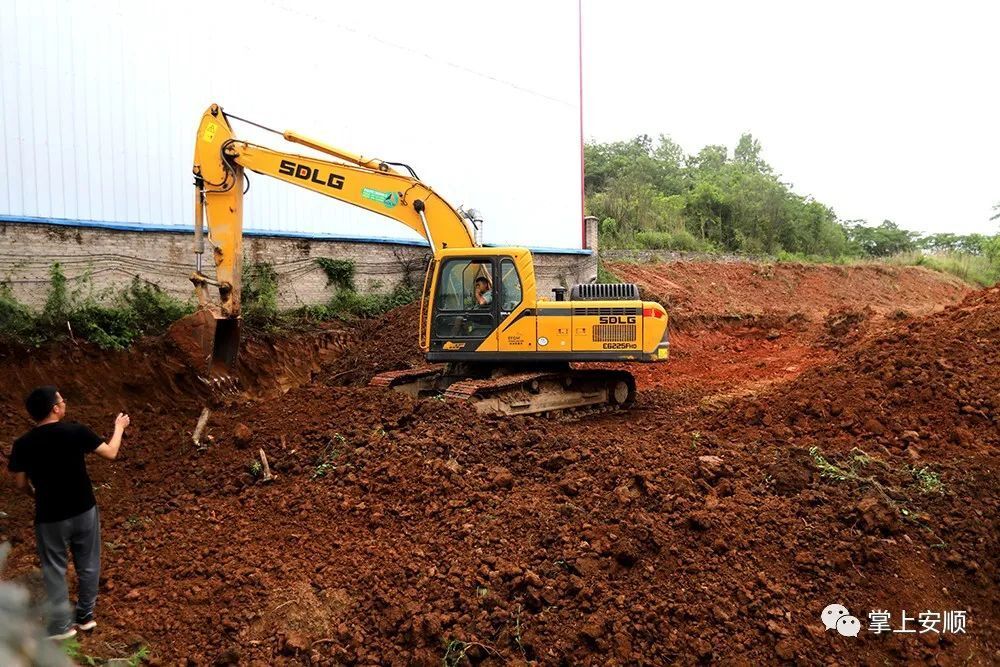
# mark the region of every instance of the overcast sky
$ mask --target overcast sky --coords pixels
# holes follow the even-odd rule
[[[742,132],[750,131],[763,145],[763,156],[800,194],[808,194],[832,207],[841,219],[891,220],[920,232],[995,233],[1000,225],[989,221],[992,204],[1000,202],[1000,74],[997,36],[1000,29],[1000,2],[902,2],[841,0],[837,2],[621,1],[583,0],[584,126],[588,140],[611,141],[642,134],[668,134],[690,153],[712,143],[733,147]]]

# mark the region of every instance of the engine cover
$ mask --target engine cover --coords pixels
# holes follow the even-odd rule
[[[619,283],[613,284],[592,283],[588,284],[576,284],[571,288],[570,301],[587,301],[606,300],[637,301],[641,299],[638,285],[630,283]]]

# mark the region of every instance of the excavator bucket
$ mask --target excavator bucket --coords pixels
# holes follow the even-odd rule
[[[218,318],[215,322],[215,329],[211,361],[211,369],[214,374],[223,375],[234,369],[238,355],[240,340],[241,320],[237,318]]]
[[[171,340],[200,373],[205,373],[210,378],[225,378],[234,370],[239,344],[240,320],[220,318],[208,308],[201,308],[194,313],[178,320],[169,328],[168,335]]]

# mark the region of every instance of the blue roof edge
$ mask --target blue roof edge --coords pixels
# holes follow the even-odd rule
[[[54,218],[0,214],[0,223],[20,223],[118,230],[119,231],[144,232],[193,233],[193,226],[169,225],[157,225],[76,219]],[[313,239],[317,240],[399,245],[419,247],[428,247],[426,240],[418,240],[371,236],[349,236],[333,234],[294,232],[275,230],[260,230],[247,228],[243,233],[248,236],[286,238]],[[546,254],[568,254],[587,255],[594,254],[592,250],[584,249],[540,247],[528,247],[533,253]],[[502,247],[495,244],[486,244],[487,247]]]

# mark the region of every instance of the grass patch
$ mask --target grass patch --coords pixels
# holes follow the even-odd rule
[[[597,282],[605,284],[618,284],[622,282],[619,277],[609,270],[607,268],[605,264],[602,260],[598,259],[597,276]]]
[[[711,245],[700,240],[685,229],[671,231],[639,231],[634,234],[635,242],[638,248],[654,250],[707,252],[711,250]]]
[[[901,485],[915,485],[922,493],[941,493],[944,487],[939,474],[928,466],[920,468],[904,465],[895,469],[888,463],[857,448],[852,449],[845,461],[838,465],[825,458],[818,447],[812,447],[808,452],[821,477],[837,482],[854,481],[882,488],[887,488],[867,472],[873,470],[892,474],[897,477]]]
[[[64,654],[78,665],[94,667],[108,664],[113,662],[117,665],[127,665],[127,667],[137,667],[147,660],[150,654],[149,648],[144,645],[138,647],[130,654],[124,657],[112,658],[101,658],[84,653],[78,638],[74,637],[61,643]]]
[[[822,455],[817,447],[813,447],[808,450],[813,462],[820,474],[821,478],[829,479],[834,481],[843,482],[848,480],[863,481],[857,475],[834,464],[829,461]]]
[[[904,519],[926,531],[936,540],[936,547],[944,543],[933,529],[905,504],[914,500],[911,492],[915,489],[922,494],[943,493],[944,487],[939,474],[928,467],[917,468],[905,465],[895,468],[880,458],[872,456],[857,448],[852,449],[845,461],[835,463],[826,458],[816,446],[809,448],[809,454],[821,477],[836,482],[854,482],[863,487],[867,486],[878,492],[887,505],[899,513]],[[888,481],[880,481],[876,475]]]
[[[325,476],[337,468],[335,461],[340,455],[340,448],[346,446],[346,438],[337,432],[327,443],[324,448],[322,455],[318,458],[311,477],[314,480]]]
[[[953,275],[968,283],[982,287],[990,287],[1000,282],[1000,262],[983,255],[960,252],[948,252],[926,253],[918,251],[906,252],[880,258],[858,257],[844,255],[835,257],[783,252],[776,254],[775,261],[785,263],[828,264],[846,266],[866,266],[879,265],[902,266],[921,266],[942,273]]]
[[[910,472],[922,492],[927,493],[939,493],[943,492],[943,484],[938,473],[925,466],[921,468],[911,468]]]
[[[1000,281],[1000,262],[991,262],[989,258],[979,255],[956,252],[946,252],[934,254],[910,253],[889,258],[890,263],[899,263],[905,265],[923,266],[936,271],[953,275],[969,283],[984,287],[990,287]]]

